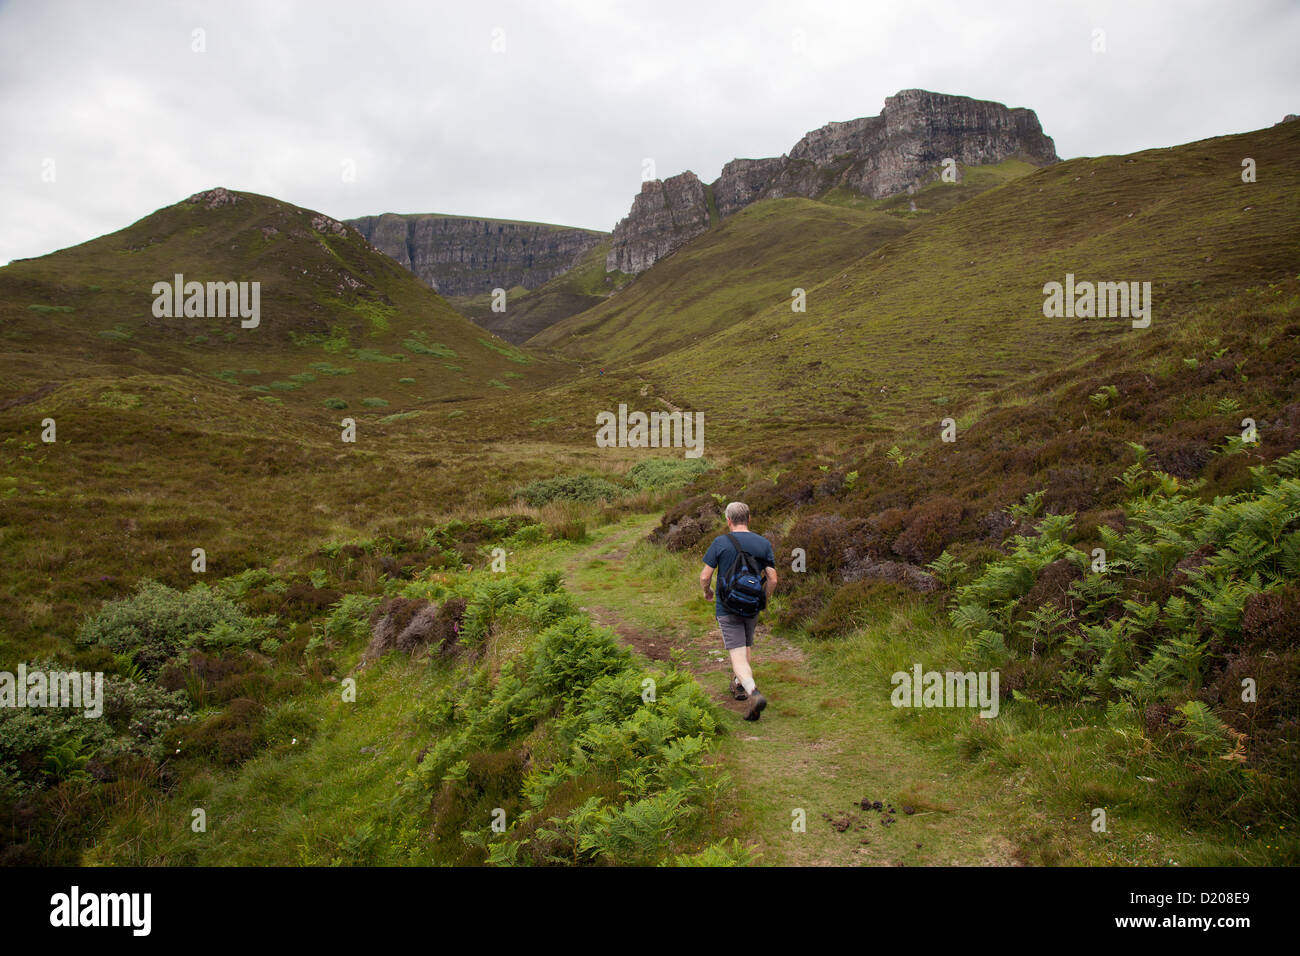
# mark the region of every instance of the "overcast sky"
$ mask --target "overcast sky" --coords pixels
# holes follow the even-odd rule
[[[1269,126],[1300,109],[1300,4],[1293,0],[1080,2],[933,0],[906,3],[661,0],[630,2],[440,2],[225,0],[218,2],[0,1],[0,261],[42,254],[113,231],[199,190],[219,185],[262,193],[343,218],[382,212],[437,212],[544,221],[609,230],[629,208],[648,158],[661,178],[692,168],[707,183],[730,158],[781,155],[807,131],[829,121],[878,114],[886,96],[913,86],[1033,108],[1063,158],[1125,152]],[[1105,52],[1095,52],[1096,30],[1104,31]]]

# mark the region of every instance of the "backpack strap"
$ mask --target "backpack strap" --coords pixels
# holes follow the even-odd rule
[[[726,536],[737,553],[732,565],[733,573],[742,564],[748,569],[748,558],[756,557],[749,554],[731,532],[727,532]],[[764,589],[759,610],[766,609],[766,592]],[[765,571],[760,560],[759,577],[766,581]],[[722,585],[722,577],[720,572],[719,577],[719,594],[721,597]]]
[[[726,535],[733,547],[737,552],[738,556],[743,555],[749,556],[748,555],[732,532],[727,532]]]
[[[753,558],[757,561],[756,557],[745,550],[738,540],[731,532],[727,532],[726,536],[729,540],[737,553],[732,565],[733,572],[739,567],[749,568],[748,559]],[[764,576],[760,560],[760,577]]]

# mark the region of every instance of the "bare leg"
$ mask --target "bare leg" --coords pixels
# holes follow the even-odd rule
[[[744,688],[747,693],[753,693],[755,685],[750,662],[749,647],[732,649],[729,651],[733,672]]]

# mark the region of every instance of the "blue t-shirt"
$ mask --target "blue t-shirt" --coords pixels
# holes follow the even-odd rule
[[[775,566],[775,557],[771,543],[761,535],[748,531],[731,532],[747,553],[756,559],[764,569]],[[735,549],[726,535],[720,535],[713,540],[703,559],[704,565],[720,570],[717,578],[730,569],[737,556]],[[721,617],[732,613],[723,606],[719,589],[715,585],[715,606],[716,616]]]

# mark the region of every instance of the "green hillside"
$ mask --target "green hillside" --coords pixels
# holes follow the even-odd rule
[[[800,423],[843,415],[881,424],[896,419],[902,411],[939,410],[961,397],[1075,360],[1083,353],[1145,334],[1123,319],[1044,318],[1044,284],[1074,274],[1080,281],[1150,281],[1154,303],[1152,326],[1181,321],[1191,307],[1232,291],[1294,275],[1300,238],[1300,128],[1288,123],[1269,129],[1126,156],[1070,160],[994,188],[931,219],[807,289],[807,314],[792,314],[787,286],[795,284],[787,271],[752,317],[674,351],[641,370],[675,402],[720,415],[760,405],[763,418]],[[762,375],[747,391],[717,372],[722,355],[744,356],[743,366]],[[1241,182],[1241,159],[1248,155],[1269,172],[1254,183]],[[664,339],[680,342],[690,325],[662,316]]]
[[[406,270],[369,247],[358,234],[314,212],[251,193],[228,192],[234,203],[181,202],[160,210],[116,233],[39,258],[14,262],[0,270],[0,350],[5,355],[0,387],[7,396],[98,376],[108,379],[130,373],[190,374],[218,379],[230,385],[229,400],[260,398],[320,409],[326,401],[368,414],[367,399],[392,413],[423,402],[484,395],[498,383],[546,378],[552,367],[527,357],[468,322]],[[196,282],[259,281],[261,319],[257,327],[242,328],[240,318],[154,317],[154,282],[170,282],[176,273]]]
[[[1295,864],[1300,607],[1300,276],[1300,123],[1237,136],[1030,171],[1014,162],[880,203],[849,196],[755,203],[611,294],[597,258],[517,302],[602,297],[516,348],[473,325],[399,266],[307,211],[250,194],[211,209],[180,203],[95,242],[0,269],[0,670],[36,660],[104,672],[112,686],[103,722],[9,708],[0,711],[0,861],[120,865],[265,864]],[[730,499],[747,500],[783,574],[754,654],[769,706],[761,722],[741,722],[708,605],[695,588],[700,556]],[[151,284],[178,271],[197,279],[262,280],[262,321],[153,318]],[[891,675],[915,666],[1001,673],[1000,717],[891,705]],[[705,413],[704,459],[687,461],[681,450],[597,447],[595,415],[618,407]],[[1151,281],[1152,323],[1043,316],[1044,282]],[[1241,183],[1242,157],[1258,161],[1259,182]],[[207,833],[188,828],[194,806],[208,810]],[[790,312],[792,288],[807,290],[807,313]],[[356,417],[356,442],[341,441],[342,417]],[[1089,828],[1095,808],[1110,814],[1109,832]],[[1259,682],[1258,702],[1241,698],[1243,678]]]
[[[477,324],[510,342],[520,344],[561,320],[593,308],[629,282],[632,277],[617,273],[606,273],[605,262],[610,242],[605,241],[586,253],[572,268],[536,289],[509,289],[505,312],[492,312],[492,295],[448,298],[449,302]]]
[[[749,328],[751,319],[775,301],[790,302],[793,288],[810,290],[867,252],[906,233],[913,226],[997,184],[1026,174],[1035,167],[1012,160],[996,166],[966,169],[960,184],[930,184],[910,200],[906,195],[878,201],[838,195],[830,202],[793,198],[761,201],[746,207],[660,262],[601,305],[552,325],[529,340],[528,345],[618,367],[668,353],[732,326]]]

